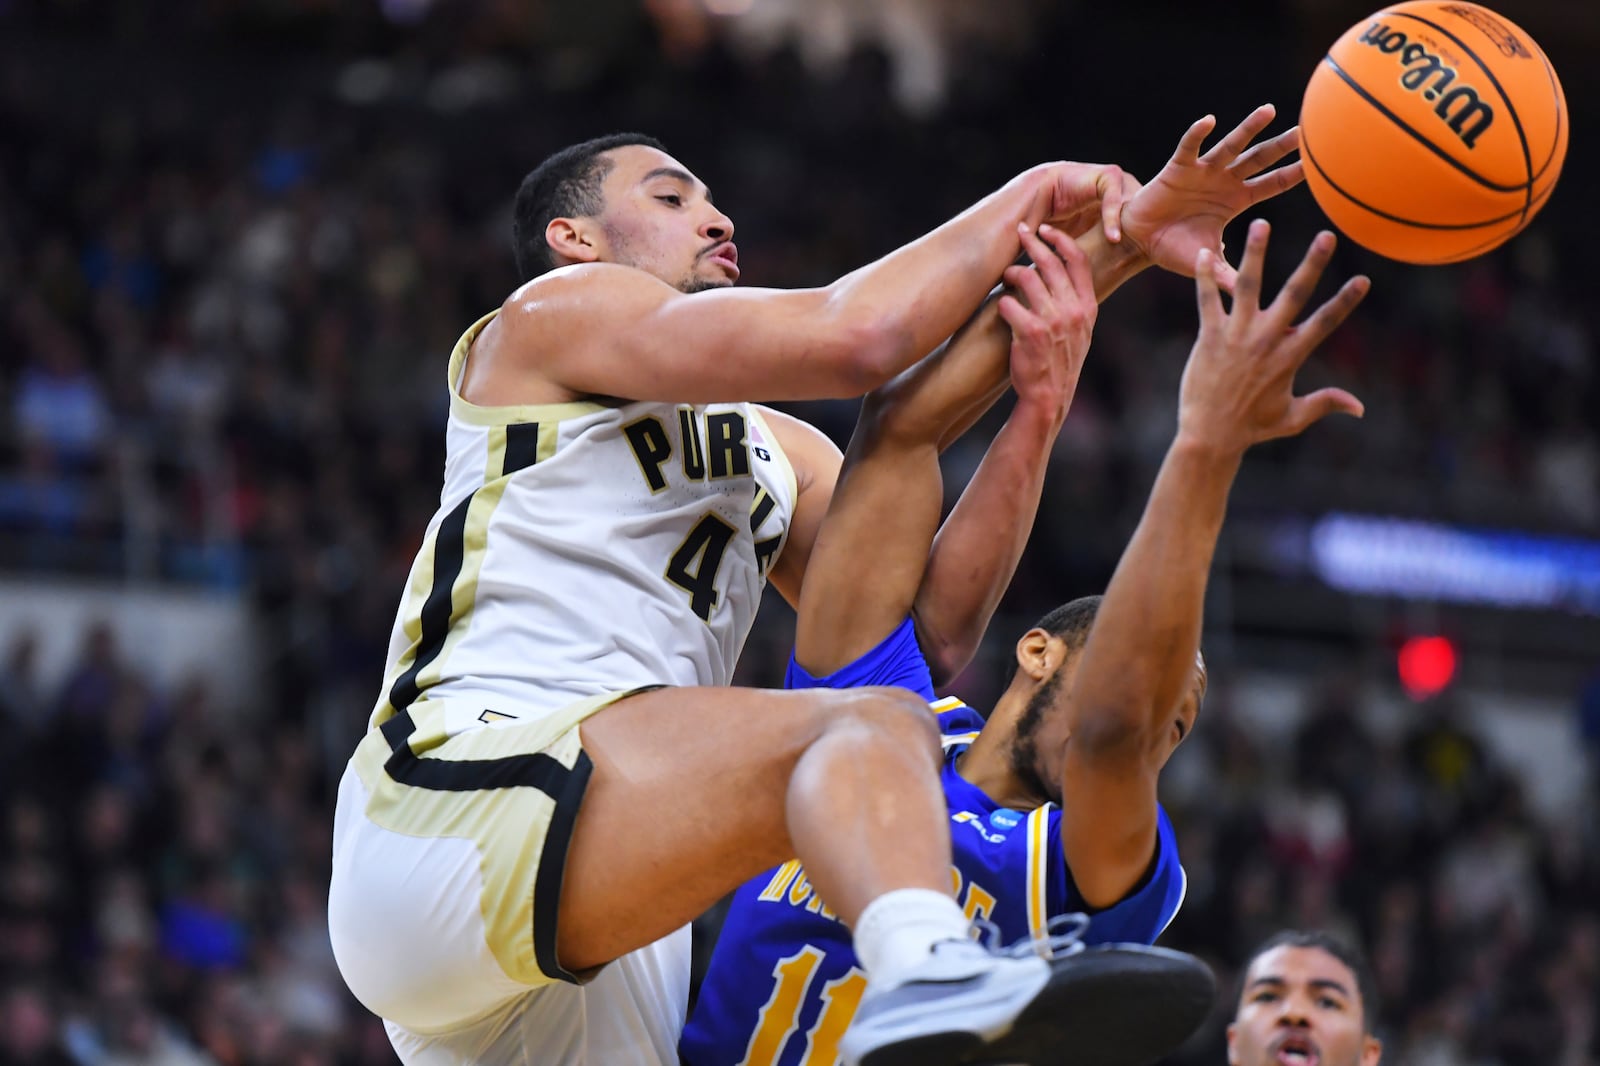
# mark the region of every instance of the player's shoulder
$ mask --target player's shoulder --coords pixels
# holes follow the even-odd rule
[[[507,327],[520,330],[541,328],[553,318],[575,314],[607,314],[631,298],[645,297],[659,301],[678,292],[646,271],[616,263],[596,262],[558,267],[524,282],[508,295],[502,305],[500,319]]]

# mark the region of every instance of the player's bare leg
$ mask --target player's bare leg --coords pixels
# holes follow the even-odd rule
[[[772,865],[798,856],[827,906],[853,927],[867,903],[893,889],[920,888],[950,895],[950,850],[946,816],[936,774],[940,750],[934,720],[921,700],[899,689],[791,692],[694,688],[660,690],[623,700],[583,723],[581,736],[594,767],[569,850],[558,924],[558,955],[566,969],[583,969],[609,961],[689,922],[738,884]]]
[[[1213,995],[1212,976],[1197,959],[1152,948],[1103,948],[1050,962],[1032,952],[998,956],[965,937],[965,922],[952,897],[947,816],[934,771],[939,752],[932,717],[920,700],[900,689],[867,689],[786,692],[728,689],[666,689],[633,697],[599,712],[580,728],[594,768],[570,845],[559,911],[557,956],[569,971],[597,966],[675,930],[744,880],[782,860],[800,857],[820,896],[852,929],[870,983],[840,1050],[849,1066],[933,1066],[983,1060],[991,1050],[1016,1063],[1055,1062],[1068,1039],[1082,1054],[1080,1066],[1139,1066],[1180,1043],[1204,1017]],[[871,951],[863,941],[867,925],[884,927]]]

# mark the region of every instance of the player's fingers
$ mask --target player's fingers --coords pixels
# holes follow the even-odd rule
[[[1202,329],[1220,324],[1225,316],[1220,295],[1217,265],[1218,257],[1210,249],[1203,249],[1197,254],[1194,266],[1197,300]]]
[[[1268,315],[1280,330],[1287,329],[1295,320],[1311,298],[1335,248],[1336,240],[1331,231],[1323,230],[1316,235],[1294,271],[1267,310]]]
[[[1251,147],[1237,158],[1229,168],[1239,178],[1250,178],[1264,171],[1299,148],[1299,126],[1295,127]]]
[[[1295,397],[1291,402],[1282,427],[1284,435],[1297,435],[1314,423],[1331,414],[1341,413],[1360,418],[1364,416],[1364,406],[1358,398],[1345,390],[1337,388],[1324,388],[1303,397]]]
[[[1206,139],[1215,128],[1216,118],[1212,115],[1206,115],[1192,124],[1181,138],[1172,158],[1173,163],[1192,164],[1198,160],[1200,149]]]
[[[1245,249],[1235,280],[1233,309],[1236,316],[1248,316],[1259,309],[1259,304],[1266,249],[1270,232],[1269,224],[1265,220],[1256,219],[1249,226]]]
[[[1232,265],[1227,262],[1225,256],[1218,251],[1214,256],[1217,284],[1221,291],[1234,296],[1238,272]]]
[[[1040,320],[1015,296],[1009,293],[1002,296],[998,302],[997,309],[1001,317],[1012,330],[1014,338],[1020,338],[1030,336],[1042,327]]]
[[[1231,165],[1249,145],[1251,141],[1271,123],[1276,114],[1275,107],[1270,104],[1263,104],[1257,108],[1202,157],[1202,162],[1219,164],[1225,166]]]
[[[1317,308],[1315,312],[1295,329],[1293,337],[1295,348],[1295,366],[1303,363],[1312,351],[1336,329],[1356,308],[1370,289],[1370,279],[1359,275],[1348,280],[1334,296]]]
[[[1064,293],[1070,289],[1070,282],[1057,251],[1043,238],[1055,228],[1042,224],[1036,232],[1026,228],[1021,230],[1021,241],[1023,249],[1033,261],[1039,277],[1043,280],[1045,289],[1052,295]],[[1035,310],[1043,310],[1036,302],[1033,306]]]
[[[1080,301],[1095,305],[1095,295],[1093,275],[1087,255],[1075,240],[1053,228],[1041,227],[1040,232],[1049,242],[1063,265],[1071,293]]]
[[[1100,195],[1102,210],[1102,222],[1105,235],[1112,242],[1120,241],[1121,233],[1120,219],[1123,206],[1129,196],[1120,166],[1110,165],[1103,169],[1096,183],[1096,188]]]
[[[1019,299],[1036,315],[1043,315],[1051,305],[1052,299],[1050,291],[1040,276],[1039,271],[1035,269],[1022,269],[1014,278],[1006,278],[1015,291],[1014,296]],[[1052,258],[1054,253],[1049,253]]]
[[[1250,195],[1249,203],[1252,206],[1287,191],[1303,182],[1305,176],[1302,162],[1298,160],[1246,181],[1244,184]]]

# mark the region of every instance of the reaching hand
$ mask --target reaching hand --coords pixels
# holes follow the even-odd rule
[[[1010,365],[1013,386],[1021,403],[1038,403],[1047,407],[1057,419],[1063,418],[1070,406],[1089,345],[1098,310],[1092,274],[1087,257],[1071,237],[1050,225],[1041,225],[1036,235],[1025,225],[1018,227],[1022,244],[1035,266],[1013,265],[1003,275],[1010,289],[999,301],[998,312],[1012,330]]]
[[[1051,225],[1071,237],[1078,238],[1103,223],[1104,205],[1101,201],[1091,201],[1073,213],[1051,220]],[[1120,184],[1122,201],[1125,206],[1144,186],[1133,175],[1119,169],[1116,174]]]
[[[1250,207],[1298,185],[1304,179],[1302,164],[1298,161],[1268,170],[1298,148],[1298,126],[1252,147],[1250,142],[1270,124],[1276,114],[1272,105],[1261,105],[1202,157],[1199,150],[1217,124],[1213,115],[1193,123],[1164,168],[1129,200],[1122,213],[1122,229],[1133,244],[1157,266],[1187,276],[1193,272],[1197,251],[1207,248],[1222,257],[1222,233],[1226,224]],[[1235,272],[1223,261],[1220,285],[1231,292]]]
[[[1310,298],[1336,244],[1332,232],[1320,232],[1277,298],[1265,310],[1259,306],[1262,269],[1270,229],[1261,219],[1251,224],[1229,311],[1224,310],[1219,290],[1225,264],[1209,249],[1200,249],[1194,262],[1201,326],[1181,381],[1178,437],[1241,456],[1250,446],[1269,439],[1295,435],[1335,410],[1360,417],[1365,409],[1357,398],[1342,389],[1326,388],[1298,398],[1293,393],[1294,377],[1313,349],[1349,315],[1371,287],[1367,277],[1355,276],[1297,327],[1293,321]]]
[[[1114,242],[1120,239],[1121,218],[1130,189],[1120,168],[1116,166],[1067,162],[1048,164],[1050,200],[1047,205],[1044,221],[1073,233],[1085,217],[1102,222],[1108,237]]]

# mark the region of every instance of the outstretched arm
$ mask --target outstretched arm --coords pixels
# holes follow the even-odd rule
[[[984,468],[1031,465],[1041,478],[1046,453],[1069,403],[1095,318],[1093,270],[1084,252],[1065,233],[1049,228],[1021,235],[1036,269],[1014,268],[1006,273],[1029,303],[1009,294],[986,306],[946,348],[867,398],[826,518],[817,537],[801,590],[795,657],[812,674],[832,673],[871,649],[905,619],[921,588],[943,501],[937,454],[951,426],[971,417],[972,396],[990,394],[997,380],[1003,383],[1008,353],[1014,368],[1021,361],[1033,369],[1020,384],[1018,405],[997,443],[1003,453]],[[1005,571],[997,580],[1003,586],[1016,562],[1002,557],[994,566]]]
[[[823,288],[806,290],[724,289],[687,295],[643,271],[611,263],[587,263],[558,270],[528,283],[512,295],[479,340],[494,360],[510,359],[525,379],[571,397],[596,394],[633,399],[693,402],[804,399],[859,396],[887,380],[944,341],[971,316],[1020,249],[1017,228],[1079,213],[1087,204],[1099,202],[1108,234],[1116,240],[1124,192],[1118,168],[1064,163],[1035,167],[929,234]]]
[[[838,507],[840,527],[853,522],[860,533],[840,536],[849,549],[824,553],[827,586],[817,584],[813,604],[850,603],[852,611],[807,613],[826,622],[802,637],[800,661],[815,673],[830,672],[876,644],[902,620],[914,601],[918,628],[936,683],[947,681],[970,661],[1019,559],[1036,513],[1049,449],[1061,422],[1048,403],[1020,403],[939,533],[930,558],[923,554],[936,527],[943,492],[936,459],[924,446],[934,436],[941,451],[986,412],[1007,386],[1007,354],[1020,355],[997,301],[990,300],[943,351],[907,371],[868,399],[851,450],[850,465],[878,468],[852,476],[865,485]],[[1157,178],[1144,188],[1124,174],[1126,240],[1113,244],[1093,217],[1070,221],[1092,227],[1077,240],[1089,262],[1096,302],[1152,263],[1142,249],[1156,249],[1167,268],[1192,271],[1193,254],[1201,248],[1220,248],[1222,229],[1238,212],[1301,181],[1299,164],[1276,166],[1297,144],[1297,129],[1251,146],[1275,115],[1269,105],[1257,109],[1203,156],[1199,150],[1215,123],[1209,116],[1192,125]],[[830,502],[836,468],[816,479],[807,505],[814,517],[798,523],[773,578],[793,604],[812,550],[803,530],[818,528]],[[1013,266],[1004,277],[1013,287],[1027,284],[1028,271]],[[1035,311],[1044,306],[1042,294],[1027,296]],[[1029,255],[1057,258],[1047,249]],[[890,537],[887,522],[902,523]]]
[[[1237,278],[1232,312],[1224,312],[1218,291],[1224,265],[1209,250],[1200,252],[1195,266],[1202,324],[1182,382],[1178,431],[1154,483],[1145,512],[1111,580],[1067,694],[1070,736],[1062,751],[1062,837],[1067,863],[1087,904],[1104,907],[1122,898],[1146,870],[1155,846],[1158,772],[1193,719],[1184,701],[1200,699],[1196,666],[1206,584],[1231,485],[1246,449],[1259,441],[1296,434],[1334,410],[1360,415],[1360,402],[1340,390],[1326,389],[1304,397],[1293,396],[1293,377],[1315,346],[1351,312],[1368,288],[1365,278],[1353,279],[1298,327],[1292,322],[1308,300],[1333,251],[1332,234],[1320,234],[1277,299],[1265,310],[1258,307],[1268,226],[1253,223]]]
[[[937,536],[915,607],[919,636],[936,685],[947,684],[971,660],[1014,573],[1036,517],[1048,455],[1060,425],[1048,429],[1031,405],[1019,404]],[[1297,128],[1251,146],[1276,114],[1270,104],[1256,109],[1203,156],[1200,149],[1216,123],[1210,115],[1191,125],[1165,167],[1147,187],[1132,187],[1123,220],[1126,238],[1111,252],[1099,227],[1079,239],[1095,268],[1095,296],[1100,302],[1130,277],[1153,263],[1188,273],[1200,248],[1220,252],[1222,231],[1231,218],[1252,205],[1297,185],[1304,178],[1298,162],[1275,166],[1298,145]],[[1231,287],[1234,272],[1223,263],[1223,286]],[[1013,349],[1012,375],[1020,369]]]

